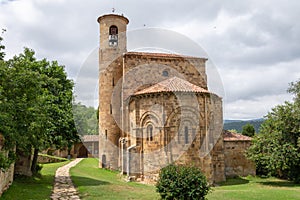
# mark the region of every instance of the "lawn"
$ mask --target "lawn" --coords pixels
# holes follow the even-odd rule
[[[78,165],[71,169],[71,173],[72,179],[78,190],[80,194],[81,199],[86,200],[96,200],[103,199],[108,200],[112,199],[113,200],[120,199],[124,200],[129,199],[141,199],[150,200],[159,199],[159,195],[155,191],[155,187],[153,186],[137,183],[131,182],[127,182],[120,176],[118,172],[114,172],[107,170],[98,168],[98,161],[95,159],[85,159],[78,164]]]
[[[244,199],[259,200],[263,199],[280,200],[286,199],[291,200],[296,200],[300,199],[300,184],[296,185],[291,182],[277,179],[275,178],[265,178],[253,177],[249,176],[244,178],[229,179],[227,182],[220,184],[221,186],[213,188],[212,192],[207,196],[209,200],[216,200],[220,199],[233,200],[242,200]]]
[[[68,163],[68,161],[66,162],[54,163],[48,164],[44,164],[42,169],[41,171],[41,175],[37,177],[17,177],[14,181],[13,183],[7,191],[0,198],[2,200],[41,200],[50,199],[50,197],[52,190],[54,178],[55,173],[57,168],[64,165]]]
[[[124,178],[120,176],[118,172],[114,172],[98,168],[98,161],[95,159],[84,159],[75,167],[71,169],[72,180],[76,185],[82,200],[117,199],[150,199],[159,199],[159,195],[155,191],[155,187],[150,185],[146,185],[138,183],[124,181]],[[300,185],[274,178],[245,177],[243,178],[230,179],[226,182],[220,184],[220,186],[214,187],[211,193],[207,196],[209,200],[259,200],[263,199],[280,200],[284,199],[293,200],[300,199]],[[36,177],[28,178],[20,177],[16,179],[8,191],[6,191],[0,199],[7,200],[41,200],[50,199],[50,198],[55,172],[57,168],[67,163],[68,162],[60,162],[62,163],[44,164],[40,177]]]
[[[71,169],[72,180],[78,188],[80,195],[83,200],[116,199],[159,199],[159,195],[155,191],[155,186],[140,184],[139,183],[125,182],[123,178],[122,179],[118,173],[98,168],[98,161],[95,159],[86,159],[82,161],[75,167]],[[279,200],[286,199],[293,200],[300,199],[300,184],[296,185],[290,182],[281,180],[274,178],[270,178],[246,177],[244,178],[229,179],[226,183],[221,183],[219,187],[214,187],[211,193],[207,196],[209,200],[246,200],[264,199]]]

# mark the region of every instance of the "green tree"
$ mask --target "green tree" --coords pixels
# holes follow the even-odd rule
[[[191,199],[204,200],[206,196],[210,190],[210,187],[207,182],[206,178],[203,174],[199,168],[190,166],[178,165],[171,164],[161,169],[158,181],[156,185],[156,189],[159,193],[162,199],[166,199],[171,200],[176,199],[180,200]]]
[[[12,145],[16,145],[17,149],[30,154],[33,150],[32,172],[36,171],[38,151],[51,147],[59,148],[69,146],[79,139],[74,124],[72,110],[72,94],[73,82],[67,78],[64,67],[55,62],[49,62],[45,59],[37,60],[34,55],[34,51],[25,47],[24,53],[17,56],[1,65],[0,73],[4,76],[1,76],[1,100],[0,115],[1,119],[0,126],[5,138],[7,148],[11,148]]]
[[[248,157],[256,163],[258,173],[273,175],[283,178],[287,178],[296,182],[300,182],[300,147],[299,143],[300,133],[300,105],[299,98],[300,84],[298,82],[292,84],[288,91],[293,92],[295,97],[293,102],[286,102],[282,105],[276,106],[272,111],[267,114],[265,122],[262,125],[260,133],[253,140],[252,145],[247,152]]]
[[[231,129],[227,131],[234,133],[238,133],[239,132],[235,129]]]
[[[255,134],[255,129],[253,125],[249,123],[248,123],[242,127],[242,134],[246,136],[253,137]]]
[[[73,110],[74,120],[77,130],[80,135],[94,135],[98,134],[98,124],[97,113],[98,113],[96,109],[92,107],[88,107],[79,103],[73,103]]]
[[[1,44],[1,43],[3,40],[4,39],[0,36],[0,60],[4,60],[5,52],[4,53],[5,46]],[[3,29],[2,29],[2,34],[7,30]]]

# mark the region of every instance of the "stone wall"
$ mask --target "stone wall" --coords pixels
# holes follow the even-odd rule
[[[139,96],[135,96],[132,100],[129,107],[130,117],[130,134],[127,136],[131,145],[136,145],[141,147],[142,160],[137,163],[130,164],[139,166],[143,163],[140,169],[142,175],[146,179],[150,178],[154,180],[160,168],[174,162],[178,164],[191,164],[200,167],[211,182],[216,182],[225,181],[224,150],[222,132],[222,102],[220,98],[211,94],[193,94],[156,93]],[[153,135],[149,139],[148,130],[149,124],[153,129]],[[189,137],[184,136],[186,131]]]
[[[207,78],[205,70],[205,63],[207,59],[203,58],[191,58],[182,56],[174,55],[157,54],[145,53],[141,53],[129,52],[124,55],[124,81],[123,86],[124,94],[123,98],[126,99],[135,92],[150,85],[157,83],[175,76],[187,81],[193,84],[201,87],[207,90]],[[167,75],[163,73],[167,71]]]
[[[12,164],[8,169],[4,170],[1,170],[0,168],[0,198],[2,194],[10,185],[11,185],[13,181],[14,169],[14,164]],[[4,143],[4,139],[2,135],[0,133],[0,152],[5,153],[2,150]]]
[[[255,175],[256,171],[255,164],[246,158],[245,153],[246,149],[251,145],[251,141],[224,141],[224,145],[225,165],[225,173],[226,177],[233,177],[240,176]]]
[[[18,159],[15,164],[15,171],[14,173],[18,175],[32,176],[31,168],[32,160],[32,156],[30,155],[28,155],[22,152],[17,152]]]
[[[9,188],[9,187],[12,183],[13,182],[14,170],[14,164],[12,164],[8,169],[4,171],[0,170],[0,198],[2,194],[2,193]]]

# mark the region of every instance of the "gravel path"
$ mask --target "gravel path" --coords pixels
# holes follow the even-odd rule
[[[52,200],[80,200],[78,193],[75,188],[70,177],[69,170],[80,162],[83,158],[78,158],[73,161],[57,169],[55,177],[55,180],[53,189],[51,197]]]

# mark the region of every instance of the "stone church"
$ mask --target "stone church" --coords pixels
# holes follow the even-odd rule
[[[207,59],[203,58],[174,54],[146,52],[127,52],[127,40],[126,33],[129,20],[122,15],[108,14],[99,17],[97,21],[100,25],[99,72],[99,167],[118,170],[132,179],[143,180],[156,180],[160,168],[172,163],[199,166],[211,182],[225,181],[225,166],[224,143],[222,131],[223,126],[222,105],[222,98],[210,91],[207,86],[206,63]]]

